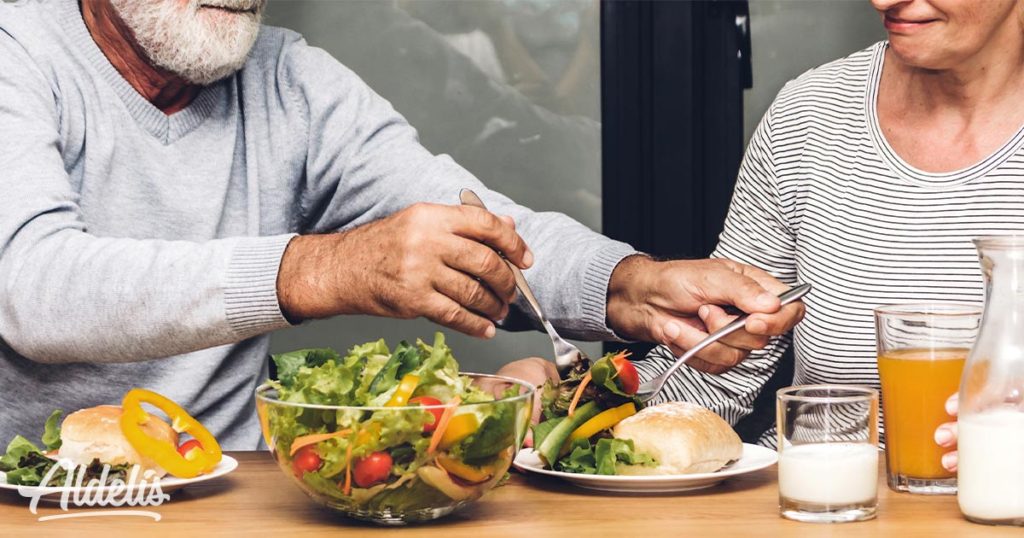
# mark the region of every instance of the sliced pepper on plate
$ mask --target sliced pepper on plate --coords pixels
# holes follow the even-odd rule
[[[177,404],[165,397],[152,391],[136,388],[126,392],[122,402],[123,411],[120,422],[122,432],[129,443],[139,454],[152,460],[169,473],[179,478],[189,478],[212,471],[222,458],[221,446],[206,428]],[[188,458],[178,452],[178,447],[173,443],[151,437],[141,428],[149,419],[149,415],[142,407],[142,403],[147,403],[161,410],[170,418],[172,428],[179,433],[188,433],[200,444],[199,451],[191,450]]]
[[[601,431],[609,429],[628,417],[634,415],[637,411],[634,402],[628,402],[617,407],[605,410],[601,412],[584,423],[571,433],[567,442],[570,443],[578,439],[588,439]]]

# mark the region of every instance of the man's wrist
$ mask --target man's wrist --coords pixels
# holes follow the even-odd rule
[[[341,234],[327,234],[323,235],[305,235],[297,236],[290,241],[282,257],[277,283],[278,301],[283,315],[293,324],[308,319],[322,318],[338,313],[339,306],[334,299],[336,297],[334,279],[336,275],[333,260],[337,258],[333,253],[339,249]]]
[[[656,273],[655,265],[660,263],[644,253],[637,253],[623,259],[614,269],[609,280],[606,310],[606,324],[620,337],[630,340],[643,340],[642,322],[648,301],[647,300],[653,290],[652,276]]]

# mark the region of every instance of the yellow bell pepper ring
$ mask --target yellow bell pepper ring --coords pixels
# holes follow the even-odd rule
[[[634,402],[628,402],[617,407],[603,411],[587,421],[569,435],[569,443],[579,439],[588,439],[599,432],[609,429],[626,418],[636,413],[636,408]]]
[[[419,381],[419,376],[412,374],[406,374],[400,381],[399,385],[388,402],[384,405],[387,407],[398,407],[408,405],[408,402],[418,385]]]
[[[126,392],[122,402],[123,412],[120,421],[121,431],[131,446],[141,455],[152,460],[173,476],[184,478],[190,478],[212,471],[222,458],[222,452],[219,444],[214,437],[205,427],[178,405],[169,399],[152,391],[137,388]],[[187,432],[201,445],[201,449],[192,449],[187,457],[180,455],[177,447],[172,443],[151,437],[141,428],[149,419],[149,415],[142,407],[142,403],[147,403],[161,410],[170,418],[172,428],[179,433]]]

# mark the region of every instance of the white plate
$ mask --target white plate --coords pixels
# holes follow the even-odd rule
[[[519,452],[513,464],[518,469],[524,472],[557,477],[583,488],[620,493],[661,493],[690,491],[714,486],[731,477],[753,472],[770,466],[776,463],[778,458],[776,451],[765,447],[744,443],[742,457],[718,472],[681,475],[658,475],[636,476],[600,475],[569,473],[545,469],[542,462],[533,449],[524,449]]]
[[[238,466],[238,461],[229,455],[223,455],[221,460],[215,467],[212,472],[192,478],[184,479],[171,476],[165,477],[160,480],[160,487],[162,492],[169,493],[187,486],[215,479],[234,471]],[[56,486],[43,488],[44,492],[40,499],[47,501],[60,501],[61,495],[66,491],[73,494],[80,488]],[[5,490],[16,492],[20,486],[7,483],[5,474],[0,471],[0,491]],[[109,486],[104,486],[101,491],[106,492]]]

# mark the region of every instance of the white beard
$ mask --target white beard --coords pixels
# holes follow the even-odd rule
[[[173,73],[194,84],[207,85],[231,75],[243,66],[259,32],[261,15],[267,0],[154,0],[110,0],[113,6],[123,21],[134,34],[136,40],[153,64]],[[207,6],[220,6],[237,11],[228,11]]]

